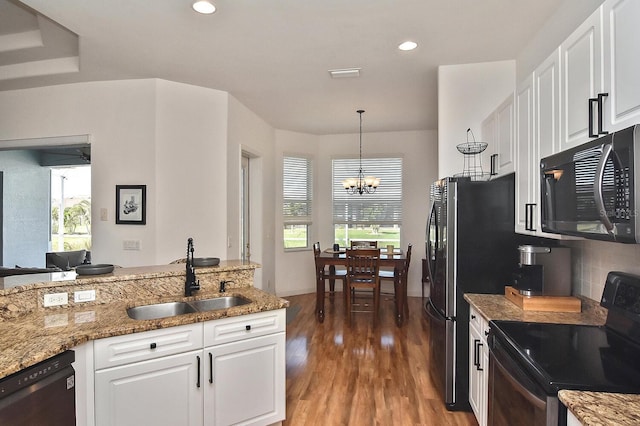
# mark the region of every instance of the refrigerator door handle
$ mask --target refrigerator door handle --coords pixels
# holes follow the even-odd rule
[[[432,247],[431,240],[431,235],[430,235],[434,219],[437,220],[435,216],[436,214],[436,205],[435,200],[432,204],[427,225],[427,260],[427,268],[430,282],[434,284],[434,272],[432,266],[433,264],[434,266],[437,259],[438,231],[437,225],[435,227],[435,234]]]
[[[428,298],[426,311],[432,318],[438,321],[456,321],[455,317],[446,316],[441,313],[435,306],[430,298]]]

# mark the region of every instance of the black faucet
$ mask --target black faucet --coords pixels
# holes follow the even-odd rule
[[[192,238],[188,238],[187,248],[186,267],[185,293],[185,297],[191,296],[193,291],[200,289],[199,280],[196,280],[195,269],[193,265],[193,252],[194,254],[193,240]]]

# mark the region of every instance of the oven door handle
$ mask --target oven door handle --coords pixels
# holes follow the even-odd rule
[[[499,360],[497,356],[496,357],[492,350],[491,354],[494,362],[495,367],[499,369],[505,379],[509,381],[509,382],[517,392],[521,394],[527,401],[534,405],[537,409],[542,410],[546,410],[546,401],[541,399],[536,395],[520,383],[507,369]]]
[[[607,214],[603,196],[604,174],[606,163],[613,151],[613,147],[612,144],[604,144],[602,147],[602,152],[596,171],[593,189],[594,194],[595,204],[600,220],[609,234],[613,234],[613,226]]]

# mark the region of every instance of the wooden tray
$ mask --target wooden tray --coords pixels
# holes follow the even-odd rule
[[[510,301],[526,311],[562,312],[581,312],[581,300],[578,298],[570,296],[523,296],[517,290],[510,286],[505,286],[505,297]]]

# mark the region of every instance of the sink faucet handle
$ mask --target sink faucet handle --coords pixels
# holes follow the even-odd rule
[[[223,293],[226,292],[226,285],[230,283],[233,283],[233,281],[227,280],[221,280],[220,283],[219,292]]]

